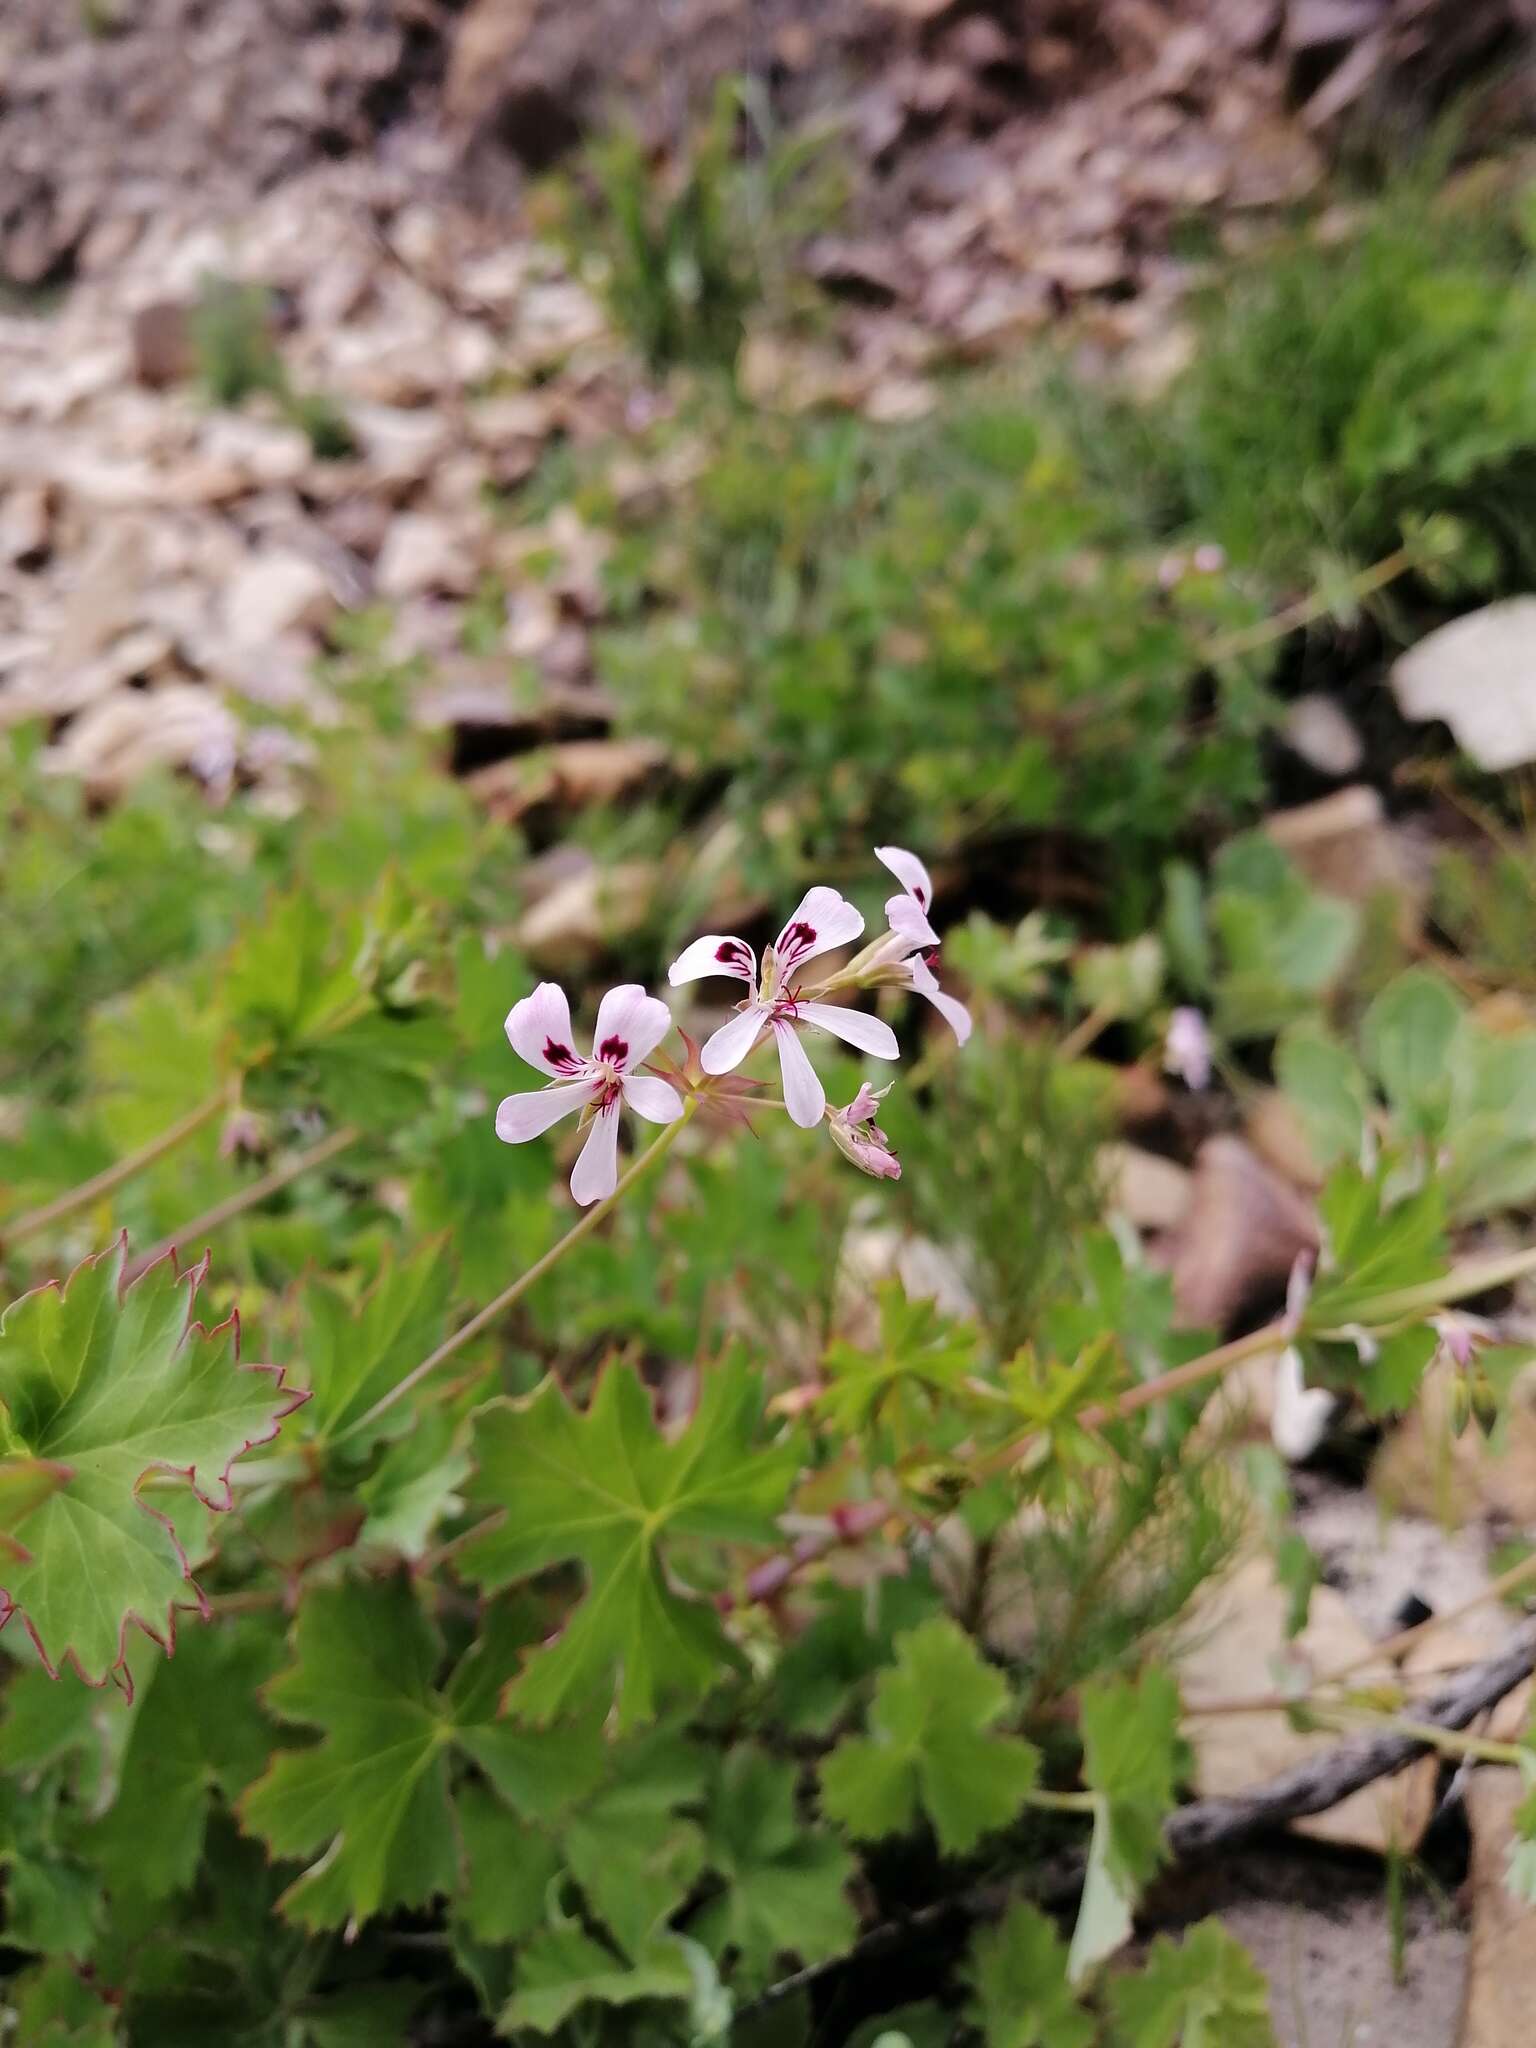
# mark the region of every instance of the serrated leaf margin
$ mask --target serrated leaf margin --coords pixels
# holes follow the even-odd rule
[[[125,1228],[105,1250],[85,1257],[62,1279],[51,1279],[25,1291],[7,1305],[6,1313],[38,1294],[53,1292],[64,1298],[76,1277],[106,1259],[117,1258],[116,1301],[120,1309],[130,1291],[169,1260],[174,1283],[187,1286],[186,1316],[178,1347],[193,1338],[205,1342],[232,1334],[232,1370],[271,1377],[274,1397],[287,1397],[272,1413],[270,1428],[246,1440],[227,1460],[213,1485],[224,1494],[220,1500],[197,1485],[197,1466],[180,1467],[158,1459],[147,1464],[133,1487],[136,1505],[164,1528],[192,1597],[184,1606],[206,1622],[210,1613],[206,1596],[193,1577],[189,1561],[171,1520],[139,1497],[139,1488],[152,1472],[181,1478],[210,1512],[227,1514],[234,1504],[229,1474],[237,1460],[250,1450],[275,1439],[285,1418],[310,1399],[310,1389],[292,1386],[282,1365],[241,1361],[240,1354],[241,1321],[237,1305],[222,1322],[209,1327],[194,1317],[196,1295],[211,1269],[211,1252],[206,1249],[196,1264],[182,1269],[174,1242],[129,1279],[128,1234]],[[135,1626],[169,1657],[175,1655],[178,1605],[169,1604],[163,1629],[130,1607],[119,1621],[117,1656],[102,1679],[89,1678],[70,1644],[53,1660],[24,1609],[0,1586],[0,1630],[17,1615],[49,1678],[58,1682],[66,1665],[83,1684],[99,1690],[112,1681],[130,1704],[135,1693],[128,1661],[128,1631]]]

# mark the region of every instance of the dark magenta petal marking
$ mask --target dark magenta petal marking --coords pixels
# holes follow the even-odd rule
[[[614,1034],[604,1040],[598,1050],[598,1059],[617,1065],[622,1063],[629,1056],[629,1047],[626,1041]]]
[[[784,933],[782,944],[784,952],[793,951],[797,953],[806,949],[815,943],[817,936],[816,928],[803,921],[797,921],[789,926]]]
[[[747,949],[740,941],[729,939],[724,941],[717,947],[716,958],[724,963],[744,964],[747,957]]]
[[[556,1067],[573,1068],[578,1064],[570,1048],[549,1038],[543,1050],[543,1056],[547,1063]]]

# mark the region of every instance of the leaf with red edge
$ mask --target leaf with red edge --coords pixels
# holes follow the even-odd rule
[[[153,1504],[153,1495],[188,1487],[215,1513],[232,1506],[228,1471],[244,1451],[275,1438],[282,1418],[308,1397],[272,1366],[240,1364],[237,1313],[209,1331],[192,1314],[208,1261],[181,1273],[171,1252],[125,1286],[125,1237],[68,1276],[20,1297],[0,1317],[0,1459],[32,1460],[68,1470],[25,1515],[23,1557],[0,1559],[0,1616],[17,1611],[52,1674],[67,1662],[90,1684],[113,1678],[130,1692],[125,1640],[131,1623],[172,1651],[177,1606],[203,1602],[170,1519]]]

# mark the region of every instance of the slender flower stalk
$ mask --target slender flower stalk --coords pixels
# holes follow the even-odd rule
[[[343,1126],[205,1211],[131,1261],[124,1274],[129,1283],[176,1245],[185,1246],[199,1241],[356,1143],[361,1135],[355,1127]]]
[[[0,1248],[10,1248],[66,1219],[112,1193],[192,1137],[229,1105],[232,1089],[227,1083],[186,1115],[106,1169],[54,1199],[0,1225]]]
[[[439,1367],[514,1305],[583,1240],[664,1157],[692,1119],[702,1098],[695,1094],[618,1179],[610,1193],[593,1203],[560,1239],[514,1281],[418,1364],[334,1440],[338,1442],[372,1425]]]

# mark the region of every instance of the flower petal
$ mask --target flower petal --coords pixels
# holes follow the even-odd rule
[[[779,1057],[786,1109],[792,1121],[802,1128],[814,1128],[820,1123],[825,1107],[824,1088],[792,1025],[785,1021],[776,1021],[773,1026]]]
[[[787,978],[791,970],[820,954],[851,942],[862,934],[865,920],[857,908],[829,886],[816,886],[807,892],[779,935],[774,948],[781,981]]]
[[[863,1081],[854,1099],[841,1114],[848,1124],[857,1124],[872,1121],[878,1116],[881,1098],[886,1091],[875,1092],[868,1082]]]
[[[857,1010],[813,1002],[799,1002],[796,1007],[800,1020],[828,1032],[864,1052],[880,1058],[894,1059],[899,1057],[899,1045],[890,1027],[878,1018]]]
[[[585,1060],[575,1051],[569,1007],[565,993],[559,985],[544,981],[512,1008],[505,1022],[506,1035],[520,1058],[538,1070],[558,1078],[569,1078],[583,1071]]]
[[[907,962],[909,984],[913,990],[931,1003],[953,1030],[959,1044],[964,1045],[968,1040],[973,1027],[969,1011],[956,999],[943,992],[935,976],[920,957]]]
[[[636,1114],[648,1121],[659,1124],[670,1124],[683,1114],[683,1102],[675,1089],[666,1081],[656,1077],[629,1075],[621,1083],[624,1099]]]
[[[771,1013],[770,1006],[754,1003],[735,1015],[705,1042],[700,1055],[700,1063],[705,1073],[724,1074],[739,1066],[752,1050]]]
[[[899,894],[888,899],[885,906],[887,918],[892,934],[904,942],[910,951],[936,946],[941,942],[924,912],[911,895]]]
[[[641,984],[623,984],[608,991],[601,1000],[593,1040],[593,1059],[607,1062],[621,1073],[631,1070],[649,1056],[671,1027],[671,1015],[663,1001],[648,994]]]
[[[571,1193],[578,1205],[585,1207],[612,1194],[617,1186],[617,1147],[619,1124],[619,1103],[616,1097],[603,1107],[594,1118],[571,1177]]]
[[[495,1127],[497,1138],[512,1144],[528,1141],[544,1133],[560,1120],[582,1108],[592,1095],[591,1084],[584,1079],[512,1095],[502,1100],[496,1112]]]
[[[669,983],[674,986],[712,975],[729,975],[754,987],[757,979],[757,963],[754,950],[743,940],[729,935],[707,934],[690,943],[669,968]]]
[[[874,848],[875,855],[896,877],[903,889],[924,912],[932,907],[933,894],[931,880],[927,869],[918,857],[907,850],[892,846]]]
[[[1306,1388],[1301,1353],[1293,1346],[1286,1346],[1275,1363],[1273,1383],[1271,1436],[1276,1449],[1290,1462],[1301,1462],[1311,1455],[1321,1442],[1334,1406],[1334,1397],[1326,1390]]]

